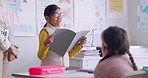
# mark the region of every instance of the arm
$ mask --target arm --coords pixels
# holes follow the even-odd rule
[[[84,47],[82,45],[81,47],[78,43],[73,49],[69,51],[69,58],[72,59],[73,58],[80,53],[82,48]]]
[[[11,45],[10,41],[0,32],[0,47],[3,51],[4,53],[7,49],[8,51],[8,49]]]
[[[54,39],[54,35],[53,34],[49,36],[48,37],[48,32],[44,29],[42,29],[40,33],[39,40],[39,45],[38,56],[40,60],[41,60],[45,59],[46,56],[50,47],[50,45],[53,41]]]
[[[14,38],[10,38],[8,37],[14,34],[12,33],[11,32],[11,28],[8,22],[8,20],[5,9],[2,7],[0,7],[1,9],[0,24],[1,27],[0,27],[2,31],[0,31],[0,49],[4,52],[6,53],[7,51],[7,56],[6,56],[9,62],[15,60],[18,56],[18,49],[13,45],[12,44],[11,39],[12,39]]]
[[[69,51],[69,58],[72,59],[73,58],[80,53],[82,49],[84,44],[86,43],[86,39],[88,39],[86,37],[82,37],[80,40],[80,41],[73,49]]]
[[[8,54],[7,58],[9,62],[15,60],[16,59],[18,55],[18,51],[17,48],[12,45],[8,39],[9,38],[6,38],[0,31],[0,47],[2,51],[3,49],[3,52],[8,52]]]
[[[11,45],[11,43],[9,39],[7,38],[9,34],[7,32],[7,37],[5,31],[3,30],[11,28],[9,27],[10,25],[8,23],[7,17],[5,16],[7,16],[3,6],[0,6],[0,14],[1,12],[0,19],[0,47],[3,52],[5,52],[7,49],[8,51],[8,49]],[[1,5],[2,5],[2,4],[1,3]]]
[[[41,60],[43,60],[46,56],[48,52],[49,47],[48,47],[44,45],[44,41],[45,41],[48,35],[48,31],[47,33],[46,30],[42,29],[39,36],[39,43],[38,54],[38,58]]]

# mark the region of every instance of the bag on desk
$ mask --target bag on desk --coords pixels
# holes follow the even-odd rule
[[[47,66],[43,66],[31,67],[29,69],[29,74],[32,75],[47,75],[51,74],[64,73],[66,71],[66,67],[61,65],[51,65]]]

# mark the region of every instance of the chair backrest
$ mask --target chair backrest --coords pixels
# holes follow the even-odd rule
[[[147,72],[143,70],[139,70],[139,71],[130,72],[124,73],[124,74],[122,78],[148,78],[148,72]]]

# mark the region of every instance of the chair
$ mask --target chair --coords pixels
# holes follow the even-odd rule
[[[124,78],[148,78],[148,72],[147,72],[143,70],[138,70],[138,71],[123,73],[125,74],[121,77]]]

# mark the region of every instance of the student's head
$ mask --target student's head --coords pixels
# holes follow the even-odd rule
[[[129,51],[129,49],[130,45],[128,36],[125,30],[116,26],[112,26],[108,28],[102,32],[102,37],[101,35],[102,39],[102,50],[104,51],[103,56],[108,55],[106,54],[117,55],[122,55]]]
[[[103,31],[101,36],[102,40],[102,53],[104,57],[100,62],[112,56],[117,55],[121,55],[128,54],[130,57],[130,59],[133,65],[133,69],[136,70],[137,70],[137,68],[135,64],[132,56],[130,52],[129,53],[130,43],[129,36],[128,36],[126,31],[123,29],[119,27],[115,26],[112,26]]]
[[[62,21],[62,12],[60,8],[61,7],[59,7],[56,5],[54,4],[50,4],[52,5],[48,5],[45,9],[44,12],[44,16],[47,22],[50,24],[54,26],[60,26],[60,24]]]

